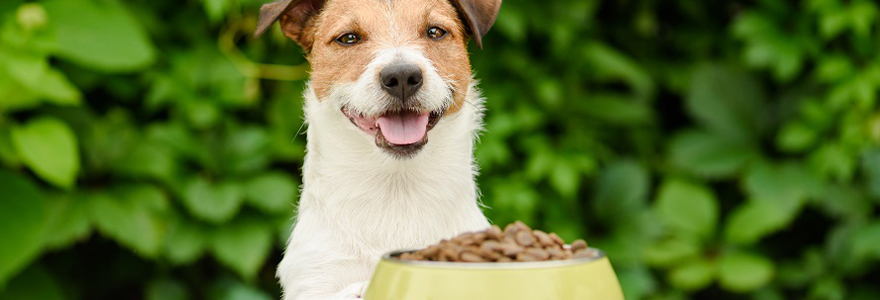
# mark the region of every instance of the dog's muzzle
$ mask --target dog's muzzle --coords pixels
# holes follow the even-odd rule
[[[382,88],[395,99],[399,99],[405,105],[408,101],[419,89],[422,85],[423,77],[422,71],[416,64],[401,62],[396,62],[384,67],[380,72],[380,79]]]

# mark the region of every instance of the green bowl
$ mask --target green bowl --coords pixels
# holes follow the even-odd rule
[[[606,255],[602,251],[597,258],[586,258],[557,261],[489,263],[440,262],[428,261],[402,261],[395,258],[401,253],[410,251],[395,251],[385,255],[379,263],[366,292],[364,300],[415,300],[428,299],[432,300],[493,299],[515,300],[558,299],[580,299],[624,300],[618,280]]]

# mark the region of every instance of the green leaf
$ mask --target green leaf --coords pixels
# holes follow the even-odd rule
[[[264,128],[253,126],[247,126],[240,128],[236,128],[229,134],[225,143],[224,163],[224,167],[228,172],[237,173],[246,173],[256,171],[264,168],[268,163],[271,148],[268,134]]]
[[[49,68],[47,56],[35,53],[21,53],[17,51],[3,51],[0,48],[0,67],[5,67],[15,80],[32,90],[38,90],[41,80],[45,75]]]
[[[833,11],[829,11],[822,14],[819,20],[819,25],[820,32],[822,37],[826,39],[830,39],[836,36],[846,28],[848,24],[848,16],[846,11],[842,10],[835,10]]]
[[[684,263],[675,267],[669,272],[668,277],[669,282],[675,287],[683,290],[690,291],[702,289],[710,284],[716,272],[716,267],[714,263],[701,258],[699,258]]]
[[[176,153],[166,144],[159,141],[144,139],[135,143],[129,150],[112,165],[112,168],[119,173],[137,177],[142,176],[161,180],[168,182],[174,179],[174,174],[177,169]]]
[[[80,92],[66,77],[63,73],[55,69],[49,69],[44,75],[41,80],[40,87],[37,91],[53,103],[61,105],[80,105],[82,96]]]
[[[292,210],[292,203],[296,200],[297,188],[297,182],[293,177],[284,173],[274,172],[260,175],[250,180],[246,183],[244,188],[245,198],[250,204],[269,213],[277,213]]]
[[[725,229],[725,239],[729,242],[737,244],[751,244],[756,242],[764,236],[782,229],[793,221],[800,211],[809,195],[820,195],[822,191],[822,184],[811,177],[809,173],[798,165],[789,163],[780,165],[757,164],[747,173],[744,182],[745,188],[750,198],[749,202],[735,209],[728,220]]]
[[[47,300],[61,300],[65,298],[60,287],[56,281],[50,274],[43,269],[38,267],[31,267],[26,270],[11,280],[5,290],[0,283],[0,300],[19,300],[24,299]]]
[[[186,300],[191,298],[186,286],[180,282],[169,278],[152,281],[146,288],[146,294],[145,298],[148,300]]]
[[[223,226],[217,229],[212,236],[211,248],[215,256],[220,262],[229,267],[244,278],[252,278],[263,264],[268,256],[272,246],[273,228],[257,221],[248,219],[243,219]]]
[[[790,206],[798,206],[803,203],[808,196],[821,194],[823,184],[813,177],[811,173],[803,168],[799,164],[789,163],[779,165],[761,164],[756,165],[748,171],[744,179],[744,186],[751,198],[760,199],[779,202],[783,205]]]
[[[7,112],[31,108],[37,106],[40,102],[38,95],[26,87],[17,82],[14,77],[4,70],[0,68],[0,99],[4,99],[0,103],[0,112],[7,111]]]
[[[649,124],[653,119],[651,108],[645,101],[638,101],[632,96],[605,93],[591,95],[584,101],[584,105],[580,107],[589,117],[598,120],[614,125],[640,125]]]
[[[804,43],[799,38],[793,37],[776,23],[770,14],[749,12],[739,15],[733,26],[734,35],[746,42],[746,46],[743,52],[746,64],[755,67],[767,67],[772,69],[776,78],[780,81],[787,81],[799,74],[803,66],[805,53]]]
[[[185,101],[180,105],[185,113],[190,124],[197,129],[205,129],[215,125],[222,118],[222,112],[218,106],[206,99],[195,99],[191,101]]]
[[[793,221],[800,211],[800,205],[786,205],[780,202],[767,200],[752,200],[747,203],[736,208],[731,214],[725,227],[725,240],[735,244],[752,244],[756,242],[761,238],[769,234],[782,229]]]
[[[0,239],[3,245],[0,249],[0,286],[38,255],[42,244],[42,238],[41,233],[44,227],[45,213],[42,204],[42,197],[35,185],[27,180],[5,170],[0,169],[0,189],[3,199],[0,203]]]
[[[497,24],[498,31],[503,34],[513,41],[522,41],[526,36],[528,32],[528,19],[513,6],[502,6],[502,8],[505,18],[499,18]]]
[[[287,96],[293,94],[302,95],[302,85],[298,84],[285,85],[286,89],[281,90],[273,97],[265,114],[265,118],[269,121],[270,135],[270,141],[274,159],[292,162],[302,162],[304,151],[305,153],[305,136],[300,134],[303,127],[303,122],[302,118],[291,118],[292,115],[298,116],[302,115],[302,108],[299,98]]]
[[[4,64],[11,77],[34,94],[48,98],[51,102],[62,105],[76,105],[80,103],[81,94],[77,88],[67,80],[64,74],[57,70],[49,67],[48,63],[48,59],[44,54],[28,53],[5,52],[0,49],[0,69]]]
[[[46,249],[58,249],[65,248],[77,241],[85,239],[91,233],[91,226],[87,202],[84,198],[73,194],[66,194],[53,197],[47,197],[43,204],[47,207],[47,218],[46,227],[43,234]]]
[[[780,131],[776,140],[777,147],[782,150],[792,152],[799,152],[807,149],[815,143],[818,137],[816,132],[803,123],[798,121],[787,123]]]
[[[531,224],[536,212],[536,208],[541,198],[534,189],[529,188],[528,183],[523,180],[508,178],[504,180],[493,181],[490,185],[492,188],[491,193],[487,193],[487,202],[489,206],[499,211],[504,213],[499,219],[492,220],[499,224],[506,224],[517,220],[521,220],[527,224]]]
[[[143,193],[135,191],[134,188],[124,188],[113,195],[109,194],[94,194],[89,196],[89,209],[91,217],[99,232],[108,237],[131,249],[136,253],[148,258],[155,257],[161,248],[165,232],[164,222],[160,219],[157,209],[161,202],[165,202],[164,195],[159,194],[160,199],[155,199],[157,195],[150,192]]]
[[[858,230],[851,239],[853,255],[857,257],[869,257],[880,261],[880,242],[880,221],[874,221],[873,223]]]
[[[55,54],[63,58],[93,69],[112,72],[137,70],[147,66],[155,60],[156,51],[146,32],[128,10],[119,1],[79,1],[75,2],[60,0],[50,0],[43,3],[51,21],[50,25],[56,36],[53,47]]]
[[[721,135],[730,140],[753,141],[759,136],[764,118],[764,97],[763,90],[757,81],[748,73],[733,68],[717,65],[707,64],[699,67],[693,72],[686,100],[686,107],[689,114],[712,132]]]
[[[211,21],[211,22],[215,23],[223,18],[230,4],[230,0],[201,0],[204,6],[206,13]]]
[[[853,1],[849,8],[850,22],[853,29],[854,33],[860,36],[867,36],[871,33],[871,29],[880,8],[878,8],[877,4],[869,1]]]
[[[528,160],[526,166],[525,175],[527,179],[533,182],[538,182],[545,178],[553,169],[556,157],[556,154],[546,147],[538,147],[528,156]]]
[[[170,205],[168,198],[164,191],[152,185],[142,184],[144,185],[126,185],[118,186],[114,189],[114,193],[120,198],[128,199],[139,207],[151,210],[151,211],[163,214],[169,209]]]
[[[855,155],[843,146],[837,143],[825,143],[810,155],[808,161],[811,168],[815,173],[827,177],[831,177],[845,182],[849,181],[856,169],[857,161]]]
[[[870,219],[872,211],[872,203],[866,196],[861,187],[852,185],[831,185],[826,190],[824,194],[819,200],[820,208],[828,215],[847,222],[860,223],[864,220]]]
[[[50,117],[41,117],[22,126],[12,128],[12,139],[19,156],[38,176],[53,184],[68,189],[72,187],[80,166],[79,152],[76,138],[68,126],[60,120]]]
[[[678,264],[684,261],[698,258],[702,250],[698,241],[690,239],[678,237],[670,237],[649,246],[644,249],[644,258],[645,262],[653,266],[663,267],[667,267]]]
[[[638,64],[633,60],[617,50],[604,44],[594,42],[592,43],[587,43],[584,49],[584,57],[589,63],[593,72],[602,80],[622,80],[629,84],[637,95],[644,99],[648,98],[654,91],[654,84],[649,74]]]
[[[16,169],[20,166],[21,162],[16,152],[11,139],[11,131],[8,127],[1,123],[0,124],[0,162],[15,169]]]
[[[564,159],[559,159],[556,163],[550,174],[549,181],[550,185],[564,198],[570,199],[576,196],[580,185],[581,174],[575,165],[571,162]]]
[[[658,216],[670,229],[687,234],[692,234],[705,239],[713,234],[718,217],[718,202],[711,190],[703,185],[678,179],[667,179],[659,189],[654,209]]]
[[[230,278],[222,278],[214,282],[210,287],[208,295],[208,299],[227,300],[271,300],[272,298],[263,291],[257,288],[246,285]]]
[[[621,160],[609,166],[600,176],[596,184],[596,190],[592,203],[596,216],[608,222],[626,222],[634,215],[646,209],[650,182],[649,175],[643,166],[633,161],[627,160]]]
[[[701,130],[688,130],[680,133],[673,137],[669,148],[670,162],[675,166],[695,175],[713,178],[726,178],[734,175],[742,169],[749,161],[759,157],[756,147],[747,142],[726,139],[724,136]]]
[[[615,270],[619,279],[622,290],[626,299],[642,299],[646,296],[655,293],[657,289],[657,284],[654,277],[646,267],[620,268],[616,266]]]
[[[154,123],[146,129],[146,137],[143,141],[147,143],[162,144],[173,150],[173,152],[180,153],[181,155],[199,162],[206,161],[209,154],[208,146],[196,139],[190,129],[184,126],[182,122],[171,122],[167,123]]]
[[[745,292],[752,291],[765,285],[774,277],[774,265],[769,259],[763,256],[744,252],[725,252],[721,257],[718,264],[718,276],[721,287],[727,290],[738,292]]]
[[[192,214],[200,219],[214,223],[223,223],[232,219],[238,211],[242,203],[242,192],[240,186],[232,182],[212,183],[202,177],[198,177],[188,182],[185,188],[183,199],[183,203]]]
[[[847,292],[847,288],[841,281],[841,280],[832,276],[824,276],[818,279],[811,287],[808,294],[808,299],[820,299],[839,300],[850,299],[846,297]]]
[[[805,255],[802,264],[806,266],[807,274],[800,275],[800,282],[806,282],[814,279],[820,275],[825,273],[828,265],[833,265],[835,269],[842,270],[846,270],[845,272],[857,271],[864,268],[870,261],[870,256],[856,253],[854,245],[856,234],[862,229],[865,224],[860,224],[855,222],[851,222],[841,223],[831,228],[827,236],[823,251],[816,249],[810,249],[809,256]]]
[[[549,76],[537,80],[536,89],[537,99],[541,100],[543,105],[549,109],[557,109],[562,103],[564,89],[557,79]]]
[[[170,223],[165,243],[165,252],[169,260],[175,264],[188,264],[193,262],[202,256],[208,243],[206,238],[207,232],[203,227],[195,223],[180,217],[177,217]]]
[[[827,55],[818,59],[819,61],[815,71],[815,77],[825,83],[833,83],[845,78],[854,74],[855,68],[850,58],[842,55]]]
[[[644,264],[647,255],[646,251],[652,244],[654,238],[663,234],[663,233],[657,225],[658,221],[649,211],[645,209],[632,216],[629,222],[622,222],[614,224],[608,236],[602,239],[593,241],[599,244],[606,253],[614,253],[613,263],[617,266],[625,266],[640,265]],[[577,222],[573,222],[577,228],[583,223]],[[574,235],[573,238],[580,238],[584,235]]]
[[[880,199],[880,149],[874,149],[865,152],[862,161],[862,169],[865,174],[867,188],[871,195],[876,199]]]

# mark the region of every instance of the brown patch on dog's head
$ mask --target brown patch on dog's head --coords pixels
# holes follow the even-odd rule
[[[440,76],[452,89],[454,102],[447,108],[447,113],[455,113],[463,105],[471,78],[471,72],[467,49],[467,39],[473,36],[478,45],[482,47],[482,37],[493,23],[500,7],[501,0],[283,0],[264,5],[261,12],[257,34],[264,32],[276,19],[280,19],[283,33],[298,43],[306,50],[308,59],[312,66],[312,86],[319,99],[324,99],[337,84],[353,83],[363,76],[367,67],[379,52],[387,49],[404,48],[419,49]],[[349,45],[339,43],[338,38],[350,33],[360,37],[357,43]],[[427,30],[435,26],[445,31],[446,35],[439,39],[428,38]]]

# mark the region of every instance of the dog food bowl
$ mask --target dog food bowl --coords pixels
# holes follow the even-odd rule
[[[463,300],[472,299],[489,300],[498,299],[508,300],[567,299],[590,300],[624,300],[618,280],[606,255],[600,251],[598,257],[550,261],[526,262],[494,262],[484,263],[421,261],[403,261],[396,258],[402,253],[411,251],[396,251],[385,255],[379,263],[364,297],[365,300]]]

